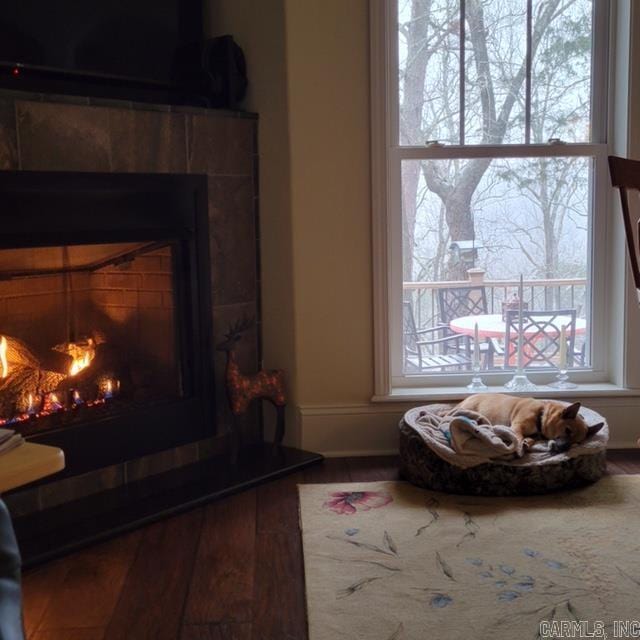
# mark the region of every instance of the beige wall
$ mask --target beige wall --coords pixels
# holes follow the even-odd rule
[[[297,367],[300,405],[330,405],[368,402],[373,390],[372,345],[371,246],[369,128],[368,3],[364,0],[286,0],[290,139],[291,149],[291,188],[294,238],[294,270]]]

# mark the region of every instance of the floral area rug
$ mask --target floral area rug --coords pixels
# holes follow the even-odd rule
[[[300,485],[300,493],[310,640],[471,640],[507,640],[561,637],[561,623],[579,624],[590,632],[601,628],[611,639],[622,621],[640,620],[640,476],[607,476],[591,487],[566,493],[524,498],[486,498],[449,495],[426,491],[402,482]]]

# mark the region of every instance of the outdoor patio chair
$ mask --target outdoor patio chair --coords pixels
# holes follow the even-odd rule
[[[560,347],[561,330],[563,323],[566,327],[567,352],[567,366],[572,367],[576,357],[575,340],[576,318],[576,309],[554,310],[523,311],[523,347],[525,355],[525,366],[547,365],[556,368]],[[502,346],[495,338],[491,341],[495,355],[504,357],[503,367],[507,369],[515,368],[517,355],[519,323],[519,310],[507,310],[506,315],[504,342]]]
[[[444,335],[443,327],[439,326],[418,330],[416,326],[411,303],[406,300],[403,304],[403,325],[404,359],[405,371],[409,373],[418,373],[431,370],[453,368],[460,371],[469,369],[471,364],[471,342],[469,336],[461,334]]]
[[[449,323],[456,318],[472,315],[487,315],[488,309],[485,286],[464,286],[462,287],[450,287],[438,289],[439,315],[440,326],[444,329],[445,336],[456,335],[449,328]],[[484,368],[493,368],[493,349],[489,340],[483,340],[480,345],[480,351],[484,364]],[[454,344],[446,346],[448,351],[453,350]]]

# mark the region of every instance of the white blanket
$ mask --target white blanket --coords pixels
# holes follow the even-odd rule
[[[449,438],[452,449],[459,455],[472,456],[480,456],[491,459],[500,458],[512,459],[515,454],[521,453],[522,448],[513,430],[504,426],[492,426],[483,415],[468,411],[458,411],[455,415],[443,420],[439,429],[449,432]]]
[[[549,451],[548,441],[536,442],[522,457],[520,446],[512,430],[507,425],[494,425],[484,416],[476,412],[465,410],[452,410],[453,405],[440,404],[411,409],[404,415],[404,422],[418,433],[433,452],[446,461],[458,467],[467,468],[490,462],[509,465],[552,464],[571,459],[581,455],[595,454],[605,449],[609,436],[607,424],[596,434],[583,443],[575,444],[567,451],[559,453]],[[598,414],[588,409],[583,408],[580,412],[589,425],[605,420]]]

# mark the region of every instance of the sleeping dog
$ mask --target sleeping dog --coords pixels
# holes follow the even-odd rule
[[[468,397],[458,405],[455,409],[467,409],[483,414],[491,423],[510,426],[525,449],[532,445],[536,436],[550,441],[550,451],[559,452],[568,450],[572,444],[582,442],[596,433],[603,427],[604,423],[589,426],[579,414],[580,402],[567,405],[555,401],[516,397],[504,394],[479,394]]]

